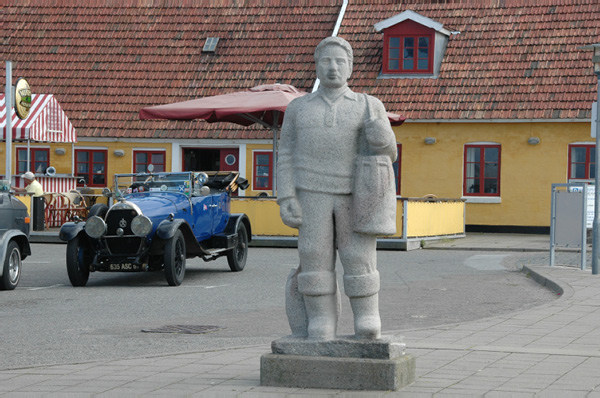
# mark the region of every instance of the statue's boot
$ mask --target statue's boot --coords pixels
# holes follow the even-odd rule
[[[308,320],[307,334],[309,339],[328,340],[335,338],[337,330],[337,323],[339,315],[337,284],[335,272],[316,271],[308,272],[303,271],[298,276],[298,291],[303,294],[305,307]]]
[[[378,294],[374,294],[366,297],[359,297],[349,298],[354,315],[354,329],[356,338],[365,339],[379,339],[381,336],[381,323],[378,306]]]
[[[315,296],[305,295],[304,298],[308,319],[308,324],[307,333],[309,339],[322,340],[331,340],[335,338],[337,330],[337,302],[335,294],[329,294],[325,295]]]
[[[345,291],[349,298],[354,316],[354,325],[355,337],[363,339],[377,339],[381,337],[381,322],[379,314],[378,297],[378,293],[380,284],[379,277],[379,273],[376,271],[372,273],[363,275],[344,275],[344,281]]]

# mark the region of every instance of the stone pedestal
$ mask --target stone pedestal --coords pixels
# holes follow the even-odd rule
[[[385,337],[378,340],[357,340],[350,337],[342,337],[329,341],[313,341],[300,338],[286,337],[272,342],[272,353],[261,356],[261,385],[268,386],[357,390],[396,390],[413,382],[415,377],[416,362],[414,357],[404,353],[404,344]]]

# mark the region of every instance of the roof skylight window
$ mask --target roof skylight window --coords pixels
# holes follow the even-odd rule
[[[205,52],[215,52],[216,47],[218,43],[219,39],[218,37],[208,37],[205,43],[202,51]]]

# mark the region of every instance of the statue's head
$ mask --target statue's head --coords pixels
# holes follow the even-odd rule
[[[326,87],[335,88],[341,87],[346,84],[352,72],[353,60],[353,53],[350,44],[344,39],[337,37],[328,37],[320,42],[315,50],[314,56],[316,64],[317,77],[319,78],[320,84]]]

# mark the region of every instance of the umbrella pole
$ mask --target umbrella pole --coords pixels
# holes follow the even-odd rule
[[[277,196],[276,178],[277,160],[277,141],[279,126],[279,111],[273,111],[273,123],[272,127],[273,137],[273,144],[272,167],[272,196],[275,197]]]
[[[6,61],[6,83],[5,96],[6,118],[6,133],[5,137],[6,145],[5,155],[6,153],[5,164],[5,178],[11,186],[11,166],[12,144],[12,71],[12,61]]]
[[[273,141],[272,172],[272,196],[275,197],[277,196],[276,181],[277,157],[277,141],[278,129],[275,127],[272,128],[273,134]]]

